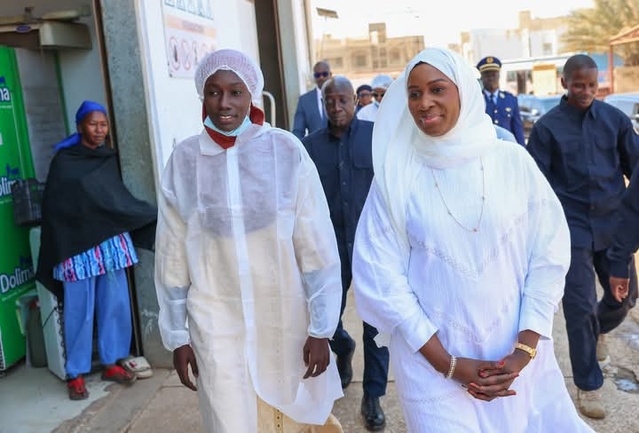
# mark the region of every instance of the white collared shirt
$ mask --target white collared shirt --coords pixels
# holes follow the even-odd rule
[[[321,90],[317,87],[316,88],[317,99],[319,114],[320,112],[320,116],[322,119],[323,120],[325,115],[324,112],[323,105],[322,94]]]

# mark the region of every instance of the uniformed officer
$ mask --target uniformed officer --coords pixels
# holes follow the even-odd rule
[[[494,124],[498,125],[510,131],[515,137],[519,144],[525,145],[523,124],[520,115],[517,98],[512,94],[506,91],[499,90],[499,84],[501,64],[499,59],[491,55],[480,60],[477,67],[481,74],[481,79],[483,86],[483,91],[486,103],[486,112],[491,118]]]

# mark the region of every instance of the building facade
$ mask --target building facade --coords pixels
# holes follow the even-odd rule
[[[157,186],[165,164],[174,146],[187,137],[199,133],[202,127],[200,119],[202,106],[194,86],[193,74],[198,61],[206,52],[220,48],[235,48],[248,53],[260,63],[265,75],[266,120],[286,129],[292,117],[299,94],[306,91],[307,79],[310,75],[311,51],[308,20],[309,0],[287,0],[275,2],[256,2],[244,0],[56,0],[32,0],[30,10],[25,10],[22,2],[1,2],[0,7],[0,32],[11,37],[0,37],[0,49],[9,52],[14,64],[0,71],[0,89],[11,71],[13,92],[21,95],[19,110],[27,125],[18,132],[25,138],[18,143],[16,128],[9,122],[11,130],[0,128],[0,167],[10,166],[3,158],[19,157],[27,161],[23,175],[12,166],[9,175],[35,177],[40,181],[45,181],[54,144],[75,131],[75,111],[83,100],[94,100],[108,108],[111,125],[111,138],[119,154],[122,179],[134,195],[151,203],[156,203]],[[153,281],[153,254],[140,249],[140,262],[130,274],[135,333],[135,351],[145,355],[154,366],[171,366],[171,355],[162,347],[157,326],[158,309]],[[86,37],[81,44],[70,40],[43,43],[38,27],[48,17],[61,17],[69,26],[82,25]],[[30,266],[28,229],[0,223],[0,240],[13,239],[13,233],[22,233],[13,248],[23,252],[5,263],[8,269]],[[15,303],[10,313],[0,311],[3,317],[15,321]],[[10,197],[2,195],[0,205],[11,206]]]
[[[388,74],[394,77],[400,74],[411,59],[425,47],[423,36],[387,37],[386,23],[371,23],[368,27],[368,37],[336,39],[327,34],[315,42],[315,51],[318,59],[325,59],[330,65],[333,73],[346,76],[356,85],[367,83],[377,74]]]

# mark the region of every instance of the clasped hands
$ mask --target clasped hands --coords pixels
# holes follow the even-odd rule
[[[453,375],[453,379],[460,383],[472,396],[480,400],[491,401],[499,397],[505,397],[517,395],[515,391],[510,389],[511,385],[518,376],[521,371],[531,360],[530,356],[525,352],[518,350],[514,350],[514,352],[499,361],[486,361],[468,358],[457,358],[457,366]]]

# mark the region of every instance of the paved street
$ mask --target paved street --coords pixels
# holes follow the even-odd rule
[[[45,369],[23,368],[0,379],[0,433],[41,433],[52,430],[56,433],[184,433],[200,433],[202,429],[196,394],[182,386],[173,370],[156,369],[152,379],[140,380],[130,389],[100,381],[99,374],[91,375],[89,384],[92,394],[96,399],[80,413],[73,413],[80,403],[67,400],[64,384]],[[639,372],[639,310],[633,310],[627,320],[610,335],[609,342],[613,358],[606,370],[607,377],[603,392],[609,415],[602,421],[586,420],[599,433],[639,433],[639,417],[627,415],[639,406],[639,396],[636,379]],[[360,343],[362,330],[351,295],[344,319],[345,326],[354,338],[358,338],[358,346],[354,360],[354,381],[345,392],[345,397],[336,402],[334,411],[347,433],[365,433],[359,412],[362,393],[361,382],[363,367],[363,358]],[[561,311],[557,312],[554,330],[555,345],[558,360],[570,392],[574,399],[576,391],[571,381],[564,320]],[[404,433],[405,429],[392,377],[387,394],[381,402],[389,420],[385,433]],[[55,417],[73,414],[56,422]]]

